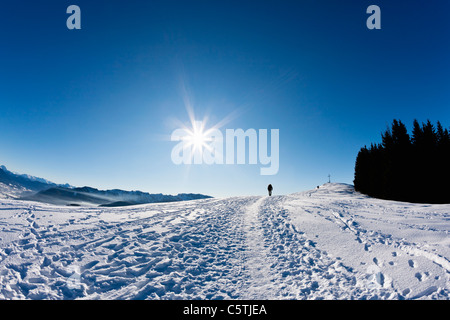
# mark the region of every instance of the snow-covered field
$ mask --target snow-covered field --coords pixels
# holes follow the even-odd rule
[[[117,208],[60,207],[16,200],[0,200],[0,299],[449,299],[450,257],[450,205],[422,205],[372,199],[354,192],[351,186],[342,184],[326,184],[319,189],[283,196],[259,196],[154,204]]]

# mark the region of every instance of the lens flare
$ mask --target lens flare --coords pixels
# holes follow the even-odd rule
[[[208,137],[208,133],[205,129],[205,123],[202,121],[193,121],[192,124],[192,129],[187,129],[188,136],[186,138],[189,144],[193,146],[193,151],[202,153],[203,152],[203,148],[207,147]]]

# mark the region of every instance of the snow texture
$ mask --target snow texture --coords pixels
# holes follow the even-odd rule
[[[450,254],[449,223],[450,205],[413,204],[369,198],[354,191],[352,186],[341,184],[325,184],[318,189],[284,196],[254,196],[139,205],[119,208],[83,207],[63,207],[11,199],[0,200],[0,299],[444,299],[449,299]]]

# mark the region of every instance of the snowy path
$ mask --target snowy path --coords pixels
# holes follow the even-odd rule
[[[250,208],[247,213],[251,226],[247,248],[250,257],[247,262],[249,275],[245,278],[249,279],[248,289],[249,293],[242,298],[253,299],[307,299],[319,297],[327,299],[364,298],[370,293],[364,288],[356,286],[357,280],[356,275],[349,271],[341,262],[330,258],[327,253],[316,248],[314,241],[308,238],[292,224],[288,212],[283,205],[284,197],[273,197],[261,199]]]
[[[157,204],[118,208],[81,208],[61,207],[11,200],[0,200],[0,299],[449,299],[450,251],[450,205],[420,205],[370,199],[352,191],[348,185],[330,184],[320,189],[286,196],[260,197],[240,197]]]

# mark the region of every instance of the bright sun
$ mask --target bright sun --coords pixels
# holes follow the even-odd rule
[[[204,123],[201,121],[195,121],[194,120],[192,129],[188,129],[188,135],[187,139],[189,142],[193,147],[193,151],[195,152],[197,151],[201,153],[203,149],[203,147],[206,147],[206,143],[208,140],[208,136],[206,132],[205,134],[204,127]]]

